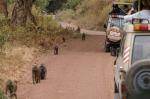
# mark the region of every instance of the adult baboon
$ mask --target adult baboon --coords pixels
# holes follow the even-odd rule
[[[66,40],[65,37],[62,37],[63,44]]]
[[[58,55],[58,50],[59,50],[58,46],[55,46],[54,49],[54,55]]]
[[[32,76],[33,84],[41,83],[40,82],[40,71],[36,64],[35,64],[32,69]]]
[[[17,81],[8,80],[6,83],[5,94],[9,97],[15,99],[17,99],[16,90],[17,92]]]
[[[79,34],[81,30],[79,26],[78,27],[76,31],[77,32],[79,32]]]
[[[47,70],[44,64],[41,64],[40,67],[40,78],[41,80],[45,80],[46,79],[47,71]]]
[[[82,35],[82,40],[86,40],[85,39],[86,36],[84,32]]]

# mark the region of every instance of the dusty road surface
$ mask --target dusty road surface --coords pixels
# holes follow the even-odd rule
[[[81,28],[80,31],[81,33],[85,33],[89,35],[105,35],[106,33],[102,31],[90,30],[85,29]],[[75,30],[77,30],[78,26],[71,23],[61,22],[60,21],[60,25],[64,28],[71,28]]]
[[[60,51],[58,56],[54,56],[51,51],[50,53],[42,56],[38,59],[38,64],[42,63],[46,64],[48,71],[47,80],[43,81],[42,80],[40,84],[34,85],[32,84],[31,77],[31,66],[28,67],[29,71],[25,76],[23,81],[19,82],[18,89],[18,99],[114,99],[113,86],[113,59],[110,55],[109,53],[105,53],[103,49],[104,45],[104,36],[88,36],[86,40],[87,41],[81,41],[81,39],[76,39],[67,41],[67,43],[65,43],[60,47]]]

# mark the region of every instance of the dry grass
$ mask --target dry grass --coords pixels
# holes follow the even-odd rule
[[[108,14],[111,9],[111,5],[109,5],[106,1],[102,0],[82,0],[81,4],[77,6],[76,10],[74,11],[75,10],[71,10],[67,11],[69,10],[63,11],[58,13],[59,17],[61,16],[60,20],[70,20],[68,21],[72,20],[72,22],[76,21],[76,25],[77,24],[85,28],[92,29],[99,29],[103,24],[107,18]]]
[[[51,49],[53,45],[62,43],[62,37],[65,37],[67,40],[75,36],[72,34],[77,34],[73,31],[68,29],[64,29],[59,26],[55,20],[53,20],[51,16],[43,15],[40,9],[34,6],[33,7],[33,13],[35,17],[37,20],[38,26],[35,26],[28,21],[26,27],[22,27],[16,26],[18,27],[13,27],[8,25],[8,19],[5,19],[2,14],[2,16],[0,16],[0,45],[1,49],[0,56],[0,89],[3,87],[6,80],[9,79],[19,80],[22,76],[26,70],[26,63],[28,63],[34,59],[35,55],[35,54],[45,52],[50,49]]]

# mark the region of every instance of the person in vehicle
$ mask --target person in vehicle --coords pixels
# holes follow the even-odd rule
[[[126,15],[126,14],[123,10],[119,8],[118,4],[113,4],[112,8],[113,6],[113,8],[111,12],[108,14],[115,15]]]
[[[138,10],[138,0],[137,0],[133,2],[132,8],[128,11],[128,15],[130,15],[136,13]]]
[[[140,7],[141,11],[135,13],[135,14],[123,16],[123,18],[127,21],[129,21],[133,19],[134,18],[145,19],[149,19],[150,21],[150,0],[141,0],[141,5],[140,3],[141,6]]]
[[[128,5],[124,5],[123,8],[123,10],[126,12],[124,13],[128,13],[130,9]]]

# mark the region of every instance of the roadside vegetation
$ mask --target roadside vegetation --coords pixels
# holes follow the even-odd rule
[[[92,29],[99,29],[99,27],[103,24],[110,9],[110,5],[105,2],[106,1],[92,0],[63,0],[58,0],[58,4],[60,4],[56,6],[56,9],[52,9],[56,13],[57,21],[52,18],[51,16],[46,14],[45,11],[49,12],[50,8],[49,5],[52,0],[33,0],[34,2],[32,8],[32,13],[36,21],[34,24],[34,20],[29,20],[27,17],[26,23],[22,25],[16,25],[11,23],[12,21],[11,16],[13,16],[12,14],[15,1],[11,0],[8,0],[8,8],[7,8],[9,13],[8,17],[4,16],[4,14],[0,14],[0,89],[4,89],[4,84],[7,79],[20,80],[23,75],[24,72],[26,72],[26,66],[29,63],[39,55],[44,52],[46,52],[51,49],[52,49],[54,45],[58,45],[62,44],[62,37],[65,37],[67,41],[67,39],[78,37],[79,34],[73,30],[69,28],[68,29],[64,29],[56,22],[59,21],[72,22],[83,27],[89,28]],[[20,19],[19,16],[17,17],[13,17],[16,18],[13,23],[19,22],[18,19]],[[2,94],[3,94],[1,90],[0,91],[0,98]],[[23,12],[20,13],[24,14]]]
[[[47,51],[52,49],[54,45],[61,45],[63,41],[62,42],[62,37],[66,37],[66,40],[73,38],[79,35],[78,33],[71,29],[64,29],[58,24],[56,20],[54,20],[51,16],[43,14],[43,12],[39,6],[35,5],[33,5],[32,9],[32,13],[34,16],[37,23],[37,25],[33,24],[30,20],[27,20],[27,22],[25,26],[17,25],[11,25],[10,20],[10,14],[8,18],[7,18],[2,14],[0,14],[0,90],[1,89],[3,89],[4,89],[4,84],[6,80],[10,79],[19,81],[23,75],[24,72],[26,72],[26,66],[29,63],[39,55],[43,53],[46,53]],[[9,9],[8,7],[8,12],[12,12],[12,8],[13,2],[10,2]],[[0,98],[2,94],[1,90],[0,91]]]
[[[58,21],[72,22],[73,23],[85,28],[92,29],[103,29],[103,27],[102,27],[107,18],[109,11],[110,13],[111,8],[111,4],[108,3],[108,1],[100,0],[35,0],[34,4],[38,6],[44,11],[50,14],[56,14],[56,17]]]
[[[64,9],[59,11],[57,15],[58,20],[63,21],[72,22],[81,26],[85,28],[92,29],[102,29],[102,27],[107,18],[108,14],[111,9],[111,5],[106,1],[100,0],[102,1],[98,0],[74,0],[74,2],[76,1],[75,6],[73,8],[71,7],[66,8],[68,9],[64,8]],[[69,4],[71,5],[74,4],[74,3]]]

